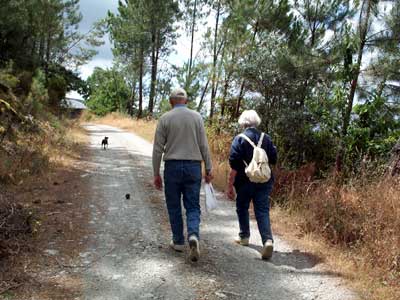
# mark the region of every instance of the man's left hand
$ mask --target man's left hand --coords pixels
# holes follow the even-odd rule
[[[206,174],[204,178],[206,183],[210,183],[213,179],[214,178],[212,173],[211,171],[207,173]]]
[[[160,175],[156,175],[158,176],[154,176],[154,185],[157,190],[162,190],[163,184],[163,183],[162,179]]]

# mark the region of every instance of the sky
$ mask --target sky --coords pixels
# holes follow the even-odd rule
[[[80,0],[80,10],[83,16],[79,29],[83,33],[89,32],[94,22],[106,17],[108,11],[116,13],[118,5],[118,0]],[[80,72],[83,79],[85,79],[90,76],[93,70],[96,66],[105,68],[112,66],[113,57],[111,48],[112,48],[108,34],[104,38],[105,44],[97,49],[99,53],[87,64],[80,68]],[[190,41],[183,29],[178,30],[179,36],[174,47],[174,51],[168,59],[169,63],[178,65],[182,65],[184,61],[188,60],[190,53]],[[194,51],[195,55],[200,49],[200,38],[207,28],[200,27],[195,36]]]
[[[95,22],[107,16],[108,10],[117,14],[118,0],[80,0],[80,11],[83,17],[78,30],[82,33],[88,32],[92,27]],[[108,34],[103,39],[105,44],[97,48],[98,54],[90,61],[86,64],[80,67],[79,70],[82,79],[87,79],[92,73],[95,67],[108,68],[112,66],[113,59],[112,46]],[[176,45],[174,46],[174,50],[168,58],[167,61],[171,64],[180,66],[189,59],[190,53],[190,40],[182,27],[178,31],[179,37],[176,41]],[[194,46],[194,56],[200,49],[200,41],[203,34],[206,30],[206,26],[200,26],[195,35]],[[81,99],[82,97],[75,92],[71,92],[66,96],[68,97]],[[207,22],[212,22],[213,17],[211,14],[208,18]]]
[[[107,16],[107,11],[117,12],[118,0],[80,0],[80,10],[83,16],[82,20],[79,27],[80,32],[85,33],[89,31],[92,27],[95,22]],[[83,66],[79,70],[83,79],[85,79],[90,76],[93,70],[96,66],[103,67],[103,68],[112,66],[113,55],[112,54],[111,45],[108,34],[103,38],[105,43],[105,44],[97,48],[98,54],[87,64]]]

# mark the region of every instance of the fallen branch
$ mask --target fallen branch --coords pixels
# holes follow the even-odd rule
[[[70,269],[78,268],[82,268],[85,270],[86,270],[102,259],[106,256],[112,253],[115,249],[115,247],[114,246],[111,250],[102,255],[98,257],[92,261],[86,264],[80,265],[75,265],[65,264],[62,262],[56,257],[54,257],[54,258],[60,267],[67,268],[72,268]]]
[[[0,290],[0,295],[4,294],[5,293],[10,290],[15,289],[21,286],[22,284],[23,286],[23,283],[19,283],[17,284],[11,285],[7,287]]]

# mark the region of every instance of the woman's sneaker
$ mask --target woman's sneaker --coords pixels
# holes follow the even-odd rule
[[[243,246],[249,246],[249,238],[244,238],[238,237],[240,238],[235,239],[235,243],[236,243]]]
[[[178,252],[183,252],[184,250],[185,245],[184,247],[184,245],[180,245],[176,244],[172,241],[170,243],[170,247],[174,250]]]
[[[268,259],[272,257],[273,251],[273,241],[269,239],[264,243],[264,244],[263,248],[261,252],[262,259]]]
[[[189,238],[189,246],[190,250],[189,257],[192,262],[195,262],[199,260],[200,252],[199,247],[199,243],[198,239],[195,235],[191,235]]]

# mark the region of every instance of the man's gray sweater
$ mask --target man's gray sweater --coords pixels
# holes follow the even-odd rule
[[[162,115],[158,123],[155,135],[152,159],[154,176],[159,175],[162,156],[164,161],[173,160],[185,160],[204,161],[207,173],[211,171],[212,166],[207,139],[202,118],[200,114],[194,111],[189,109],[185,106],[179,106],[174,108],[170,111]]]

